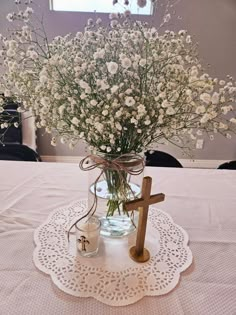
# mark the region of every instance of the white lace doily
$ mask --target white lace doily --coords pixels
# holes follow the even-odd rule
[[[149,250],[151,257],[148,262],[139,264],[130,259],[129,254],[129,247],[135,244],[136,235],[134,233],[128,237],[120,239],[113,239],[101,238],[98,256],[86,258],[77,255],[76,250],[75,237],[73,234],[68,246],[66,229],[82,214],[87,212],[87,205],[85,200],[81,200],[76,203],[67,207],[55,210],[48,218],[46,222],[36,229],[34,236],[36,246],[33,257],[36,267],[42,271],[50,275],[52,280],[58,288],[71,295],[81,297],[93,297],[106,304],[116,306],[124,306],[135,302],[146,296],[152,296],[165,294],[172,290],[177,284],[180,277],[180,273],[189,267],[192,261],[192,254],[188,246],[188,235],[180,226],[176,225],[168,214],[155,208],[151,207],[149,211],[149,217],[145,243],[145,247]]]

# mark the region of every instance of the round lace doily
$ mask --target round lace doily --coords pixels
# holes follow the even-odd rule
[[[87,204],[85,200],[81,200],[70,206],[55,210],[48,218],[46,222],[36,229],[34,236],[36,246],[33,257],[34,262],[37,268],[50,275],[52,280],[58,288],[71,295],[81,297],[93,297],[106,304],[116,306],[124,306],[135,302],[146,296],[164,295],[173,289],[177,284],[180,277],[180,273],[189,267],[192,261],[192,253],[188,246],[188,235],[180,226],[176,225],[168,214],[160,210],[153,207],[149,208],[149,216],[145,243],[145,247],[149,250],[151,257],[148,262],[139,264],[130,259],[129,254],[129,248],[135,244],[136,235],[134,233],[128,237],[120,239],[116,239],[100,238],[100,243],[99,252],[97,256],[89,258],[79,256],[76,251],[75,234],[71,235],[69,245],[67,239],[67,232],[68,228],[78,217],[87,212]]]

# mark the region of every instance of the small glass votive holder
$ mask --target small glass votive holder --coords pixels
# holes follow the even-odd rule
[[[97,216],[93,216],[91,217],[86,219],[80,222],[79,222],[75,225],[76,235],[76,245],[78,253],[82,256],[86,257],[90,257],[95,256],[98,252],[100,235],[101,223]]]

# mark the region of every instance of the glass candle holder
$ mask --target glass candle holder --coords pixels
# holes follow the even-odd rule
[[[91,217],[79,222],[75,225],[76,233],[76,244],[78,253],[82,256],[86,257],[90,257],[94,256],[98,253],[99,245],[100,234],[101,224],[100,220],[95,216]]]

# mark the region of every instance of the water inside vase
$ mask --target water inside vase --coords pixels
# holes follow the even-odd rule
[[[100,232],[101,236],[109,237],[114,238],[120,238],[128,235],[136,230],[137,223],[137,219],[135,217],[133,220],[125,214],[123,215],[116,215],[108,217],[104,216],[100,217],[101,226],[101,230]]]
[[[134,210],[134,213],[128,212],[130,213],[120,213],[116,212],[113,216],[109,216],[105,215],[107,206],[107,202],[115,196],[109,192],[108,187],[106,180],[101,180],[96,185],[96,194],[98,198],[98,204],[97,208],[96,213],[99,217],[101,222],[101,233],[100,231],[101,236],[109,237],[114,238],[120,238],[126,236],[135,231],[138,221],[138,212]],[[139,184],[129,182],[129,185],[132,191],[126,196],[131,200],[140,196],[141,188]],[[90,193],[93,199],[95,192],[95,184],[90,185]]]

